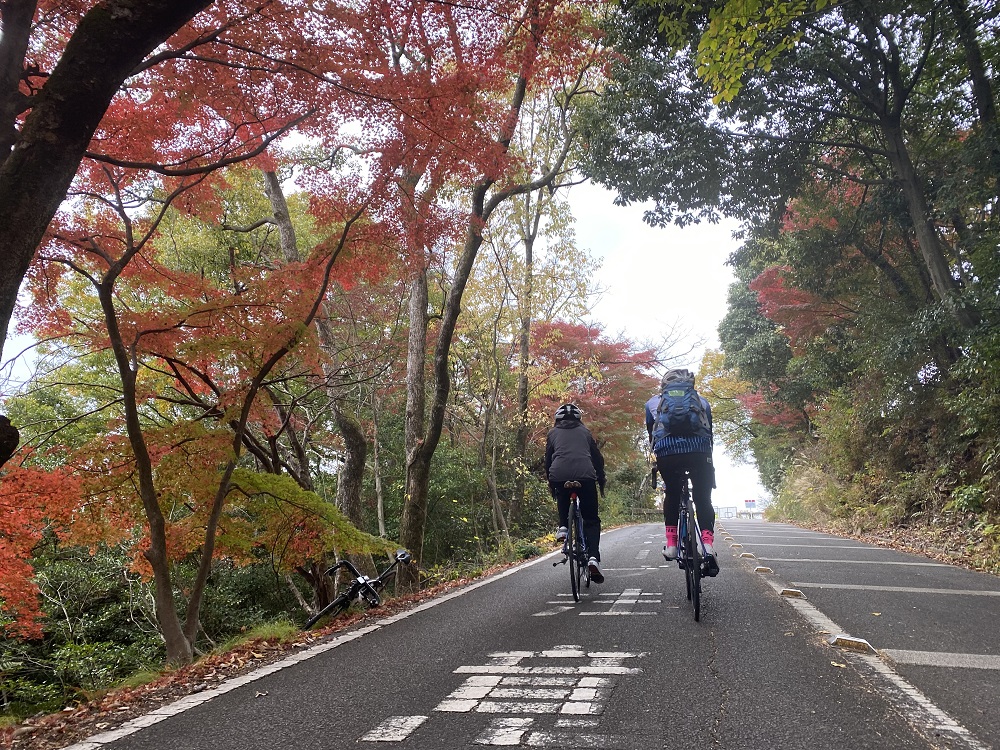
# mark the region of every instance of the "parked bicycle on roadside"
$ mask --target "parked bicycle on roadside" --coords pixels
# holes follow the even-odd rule
[[[394,574],[398,565],[411,563],[411,554],[405,550],[401,549],[395,553],[393,561],[384,571],[374,578],[362,574],[350,561],[345,559],[340,561],[325,571],[324,576],[333,576],[340,568],[345,568],[354,576],[347,589],[338,594],[332,601],[307,620],[302,629],[306,631],[327,615],[335,617],[352,605],[355,601],[363,601],[369,608],[379,606],[382,601],[379,593],[385,586]]]

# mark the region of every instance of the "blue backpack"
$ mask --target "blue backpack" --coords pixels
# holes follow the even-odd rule
[[[711,436],[711,430],[707,412],[701,399],[694,387],[694,381],[680,379],[669,382],[663,386],[657,410],[654,431],[654,440],[664,436],[682,437]]]

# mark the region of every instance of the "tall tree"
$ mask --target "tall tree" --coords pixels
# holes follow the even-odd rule
[[[955,269],[968,261],[961,249],[938,231],[945,203],[928,185],[934,153],[924,146],[946,129],[957,137],[969,123],[968,106],[958,90],[950,85],[955,78],[954,33],[936,4],[920,2],[813,4],[774,2],[759,3],[723,2],[708,5],[707,12],[695,12],[685,3],[664,2],[660,24],[670,32],[658,38],[648,5],[624,6],[615,41],[631,56],[619,69],[602,108],[590,122],[595,146],[593,173],[612,186],[622,186],[622,200],[657,198],[658,204],[650,219],[687,218],[693,210],[709,216],[715,208],[774,227],[787,199],[798,189],[808,164],[818,174],[852,172],[842,164],[845,158],[868,164],[862,180],[891,182],[898,190],[936,297],[966,329],[979,321],[974,295],[964,294]],[[657,111],[672,111],[680,124],[663,135],[643,115],[632,115],[637,99]],[[726,179],[704,181],[699,193],[691,187],[692,160]],[[696,70],[713,88],[677,85],[693,80]],[[639,160],[644,169],[628,170],[628,162]],[[625,144],[636,144],[640,156],[633,155]],[[932,90],[934,107],[927,108]],[[710,109],[713,94],[718,108]]]
[[[470,161],[468,152],[462,154],[462,162],[472,175],[462,214],[462,235],[455,262],[450,268],[430,366],[430,405],[426,404],[422,386],[426,366],[424,351],[412,327],[426,317],[426,281],[416,276],[411,290],[411,345],[408,358],[407,445],[407,472],[405,501],[399,541],[420,559],[428,508],[428,487],[431,461],[441,436],[450,390],[450,351],[462,304],[463,295],[483,239],[483,229],[499,206],[512,196],[526,193],[551,183],[561,171],[571,142],[568,136],[553,162],[534,169],[517,168],[510,146],[531,86],[562,85],[564,106],[568,107],[580,90],[583,72],[591,62],[587,19],[574,5],[556,0],[530,0],[512,3],[507,11],[490,16],[489,23],[502,25],[489,35],[496,44],[488,49],[488,58],[475,61],[495,74],[504,69],[506,74],[493,80],[492,103],[483,99],[475,106],[495,108],[493,116],[482,118],[486,125],[479,130],[481,155]],[[472,72],[465,66],[473,61],[463,55],[453,75],[464,76]],[[542,54],[543,42],[559,29],[547,54]],[[570,28],[578,29],[577,37],[567,33]],[[425,178],[432,185],[436,180]]]

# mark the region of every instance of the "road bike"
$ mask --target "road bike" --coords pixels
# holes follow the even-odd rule
[[[345,568],[354,576],[349,586],[318,612],[307,620],[302,629],[307,631],[328,614],[335,617],[352,605],[356,601],[363,601],[369,608],[379,606],[382,600],[379,593],[391,578],[400,564],[407,564],[411,562],[411,554],[405,550],[401,549],[395,553],[392,563],[375,578],[363,575],[349,560],[343,559],[325,571],[324,576],[334,575],[340,568]]]
[[[687,597],[692,603],[695,622],[700,621],[702,578],[709,576],[714,577],[718,571],[717,563],[714,557],[706,553],[701,536],[701,531],[697,521],[692,494],[690,475],[685,471],[682,488],[678,526],[678,547],[677,562],[680,569],[685,570]]]
[[[577,490],[581,487],[580,481],[567,481],[563,486],[570,491],[570,499],[567,535],[563,543],[563,559],[553,563],[553,566],[569,563],[569,568],[572,594],[575,602],[580,600],[581,582],[589,589],[591,581],[591,575],[589,567],[589,553],[583,528],[583,522]]]

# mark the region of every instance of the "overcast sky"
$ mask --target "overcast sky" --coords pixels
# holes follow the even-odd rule
[[[739,245],[732,237],[735,223],[708,224],[684,227],[654,228],[642,222],[642,206],[619,207],[613,204],[614,193],[588,183],[571,188],[569,200],[576,220],[578,246],[604,261],[597,281],[606,290],[593,312],[593,320],[602,324],[609,336],[621,332],[634,341],[656,341],[671,327],[689,331],[688,341],[704,340],[684,365],[696,370],[705,347],[719,348],[717,327],[725,314],[728,289],[734,278],[725,260]],[[714,456],[717,469],[717,486],[712,498],[716,507],[737,506],[743,510],[745,500],[767,498],[754,465],[736,465],[720,448]],[[637,420],[643,420],[643,404],[637,404]]]

